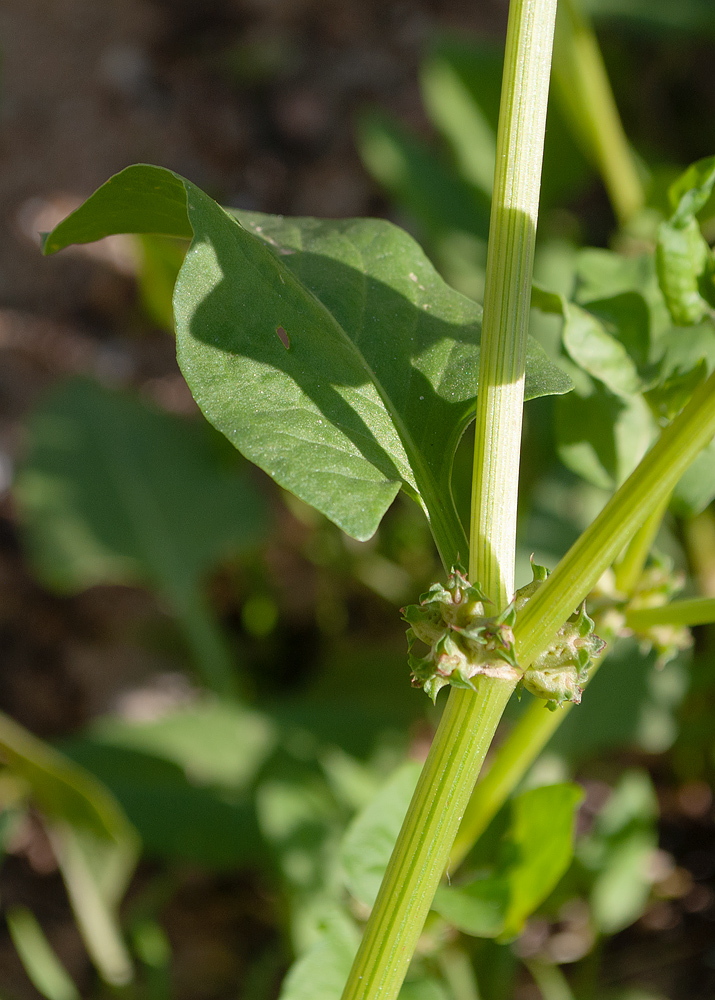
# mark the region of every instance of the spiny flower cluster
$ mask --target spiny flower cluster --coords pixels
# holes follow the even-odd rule
[[[518,613],[547,577],[549,571],[533,563],[533,582],[518,591],[513,602],[499,615],[487,615],[487,606],[491,603],[478,584],[470,583],[461,567],[453,567],[445,587],[436,582],[420,599],[419,605],[411,605],[402,609],[403,618],[409,623],[407,634],[413,685],[423,688],[434,702],[442,687],[447,686],[474,689],[473,678],[482,675],[518,681],[533,694],[546,700],[551,709],[567,701],[579,702],[592,658],[600,653],[605,644],[593,633],[594,623],[588,616],[583,605],[563,626],[547,650],[524,672],[517,663],[513,631]],[[429,647],[428,653],[420,658],[411,650],[418,640]]]

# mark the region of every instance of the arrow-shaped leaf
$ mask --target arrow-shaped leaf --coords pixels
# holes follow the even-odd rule
[[[412,238],[384,220],[293,220],[247,213],[229,214],[193,184],[162,168],[137,164],[114,177],[45,239],[45,253],[115,232],[153,231],[184,237],[188,222],[195,236],[177,281],[174,300],[179,362],[203,413],[237,448],[283,486],[320,511],[354,538],[370,538],[401,487],[423,506],[445,562],[466,554],[468,544],[451,499],[450,478],[455,448],[474,411],[481,314],[479,306],[446,286]],[[567,392],[572,384],[532,340],[527,357],[526,397]],[[180,184],[187,194],[182,214]],[[147,219],[135,205],[146,206]]]

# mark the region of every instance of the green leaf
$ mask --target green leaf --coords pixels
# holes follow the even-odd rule
[[[275,725],[266,717],[232,703],[202,701],[176,710],[156,720],[141,723],[108,716],[97,721],[86,734],[63,745],[65,752],[103,780],[113,791],[140,832],[146,852],[152,856],[176,858],[219,868],[235,867],[257,856],[261,846],[253,805],[248,795],[258,772],[275,748],[277,734]]]
[[[675,323],[684,326],[698,323],[707,315],[711,315],[715,290],[713,283],[715,264],[708,244],[702,236],[696,215],[709,199],[715,184],[715,156],[694,163],[674,182],[669,191],[669,197],[674,210],[670,219],[659,226],[656,258],[659,280],[668,307]]]
[[[703,296],[703,284],[709,280],[712,286],[713,261],[710,249],[703,237],[696,219],[692,217],[684,224],[676,226],[668,222],[661,223],[658,229],[656,260],[661,288],[674,323],[683,327],[698,323],[711,312],[710,302]]]
[[[503,931],[510,900],[510,884],[506,878],[492,877],[478,879],[470,882],[462,887],[439,887],[435,896],[432,908],[451,924],[463,932],[478,937],[497,938]]]
[[[74,983],[53,950],[34,914],[25,906],[12,906],[7,908],[6,919],[12,940],[29,978],[37,990],[48,1000],[80,1000],[80,995]]]
[[[145,583],[171,595],[175,590],[192,589],[197,578],[227,552],[239,550],[259,540],[264,528],[263,504],[243,474],[237,473],[216,448],[221,444],[208,433],[205,425],[163,413],[135,398],[113,392],[86,380],[72,380],[57,387],[29,420],[27,456],[17,478],[16,494],[20,503],[34,565],[44,583],[60,593],[74,593],[99,583]]]
[[[591,895],[592,913],[597,926],[604,934],[612,934],[630,925],[642,912],[650,894],[651,881],[648,875],[648,861],[657,845],[657,833],[655,822],[658,810],[656,796],[649,777],[645,772],[629,771],[623,775],[609,800],[597,819],[593,834],[579,844],[579,857],[583,865],[596,873]]]
[[[606,331],[624,347],[629,357],[639,370],[645,369],[649,362],[650,346],[650,315],[648,305],[643,295],[635,290],[590,301],[584,304],[585,308],[600,321]]]
[[[517,935],[528,917],[547,898],[569,866],[573,855],[574,812],[584,794],[578,785],[566,783],[539,787],[516,796],[512,804],[511,822],[505,836],[503,858],[492,877],[478,879],[462,887],[441,887],[435,898],[434,909],[461,930],[479,936],[509,939]]]
[[[440,981],[432,977],[422,977],[422,978],[410,981],[409,980],[404,983],[398,995],[398,1000],[449,1000],[450,996],[445,987]]]
[[[421,768],[416,762],[408,762],[397,770],[363,811],[356,816],[346,831],[341,847],[341,860],[345,874],[345,882],[352,895],[361,902],[369,906],[373,905],[418,779]]]
[[[112,177],[93,194],[90,200],[71,214],[43,238],[43,253],[52,254],[71,244],[90,243],[116,233],[155,234],[189,239],[194,235],[186,211],[186,192],[183,181],[175,173],[159,168],[141,166],[127,169]]]
[[[193,774],[162,754],[103,742],[101,738],[86,736],[67,743],[64,748],[69,756],[103,781],[111,790],[141,835],[145,855],[155,859],[165,859],[204,866],[217,870],[235,869],[253,862],[264,854],[253,804],[248,794],[239,789],[231,791],[220,784],[197,783]]]
[[[138,856],[138,840],[136,832],[109,791],[93,776],[25,730],[8,717],[0,715],[0,749],[3,758],[12,771],[27,783],[34,799],[45,819],[76,918],[88,949],[103,978],[109,983],[123,983],[132,978],[132,966],[119,930],[117,908],[126,888]]]
[[[380,220],[294,220],[237,212],[244,227],[188,181],[183,181],[194,238],[174,291],[180,366],[203,412],[238,448],[276,480],[358,539],[370,538],[401,486],[421,503],[427,512],[445,562],[466,551],[466,538],[449,498],[451,465],[456,446],[473,413],[481,312],[479,307],[445,285],[409,235]],[[572,384],[532,341],[527,358],[526,397],[568,391]],[[105,195],[98,204],[91,198],[50,235],[48,247],[70,242],[84,217],[96,220],[96,231],[104,231]],[[177,175],[149,166],[134,166],[112,179],[116,193],[122,177],[155,185],[165,176],[173,197]],[[176,219],[169,219],[163,232],[182,229]],[[124,228],[116,212],[112,218],[116,229]]]
[[[637,393],[641,387],[636,366],[622,343],[609,333],[593,313],[574,304],[566,304],[564,312],[565,320],[562,337],[564,346],[573,360],[588,373],[602,382],[617,396],[628,397]]]
[[[382,186],[416,218],[427,234],[434,240],[447,231],[455,230],[470,233],[482,240],[488,237],[490,204],[488,195],[476,189],[466,180],[457,176],[435,154],[431,149],[394,119],[380,111],[369,111],[359,118],[356,134],[357,147],[366,169]]]
[[[188,247],[187,242],[155,235],[144,235],[139,238],[140,256],[140,267],[137,277],[141,302],[149,318],[160,327],[172,333],[174,328],[172,298],[176,279]]]
[[[421,88],[426,109],[432,121],[448,140],[454,152],[457,168],[464,179],[488,195],[492,192],[496,154],[495,124],[486,115],[460,71],[459,50],[455,53],[454,46],[447,46],[443,43],[421,66]],[[502,52],[493,51],[493,75],[497,81],[497,95],[501,78],[502,64]],[[469,64],[483,71],[488,59],[473,59],[475,52],[470,52]],[[477,54],[483,56],[484,52],[477,50]]]
[[[535,788],[516,797],[512,806],[512,819],[508,837],[514,851],[515,861],[505,868],[510,887],[510,898],[503,934],[508,937],[518,934],[527,918],[546,898],[554,888],[570,864],[573,853],[574,813],[583,796],[581,786],[566,783]]]
[[[46,585],[62,593],[73,593],[99,583],[140,583],[157,588],[173,606],[208,684],[225,693],[232,689],[233,668],[229,652],[201,592],[202,577],[222,555],[241,550],[261,538],[265,527],[264,506],[245,474],[232,469],[232,453],[205,425],[162,413],[136,399],[111,392],[91,382],[77,380],[59,386],[29,420],[27,457],[19,472],[15,487],[31,557],[38,576]]]
[[[331,922],[318,942],[290,968],[283,985],[279,1000],[340,1000],[359,941],[358,931],[352,921],[346,917],[341,920]]]
[[[715,185],[715,155],[695,162],[682,173],[671,186],[668,193],[670,202],[673,209],[673,214],[670,221],[675,225],[684,225],[702,209],[708,201]]]
[[[617,397],[594,384],[590,396],[574,392],[559,400],[556,412],[556,430],[559,456],[566,466],[592,484],[603,489],[612,490],[624,482],[648,449],[656,433],[656,425],[651,411],[641,396]]]
[[[89,737],[104,744],[139,751],[176,764],[182,768],[191,782],[198,786],[212,786],[235,790],[248,788],[262,765],[275,747],[277,739],[276,726],[268,717],[230,702],[226,703],[210,700],[203,700],[180,708],[158,719],[144,722],[124,720],[118,717],[106,716],[97,721],[89,731]]]
[[[671,503],[671,509],[681,517],[691,518],[702,512],[715,498],[715,439],[699,455],[690,466],[676,486]]]

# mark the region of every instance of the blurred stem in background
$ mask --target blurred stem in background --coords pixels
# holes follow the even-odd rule
[[[595,34],[579,0],[560,0],[555,32],[553,76],[556,92],[586,155],[600,171],[619,225],[624,228],[645,205],[645,193],[633,153],[624,130]]]

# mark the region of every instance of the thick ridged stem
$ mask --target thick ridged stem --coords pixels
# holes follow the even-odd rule
[[[479,582],[498,607],[502,607],[513,597],[518,478],[521,440],[525,358],[544,139],[556,0],[513,0],[511,8],[497,142],[497,156],[487,264],[476,419],[470,548],[470,578]]]
[[[511,0],[497,144],[497,158],[487,271],[487,283],[478,394],[470,569],[472,579],[480,580],[500,607],[507,603],[513,594],[517,491],[521,430],[526,337],[556,0]],[[343,995],[344,1000],[392,1000],[397,996],[443,872],[448,865],[451,847],[468,800],[514,683],[480,676],[475,691],[452,690],[366,929]]]

